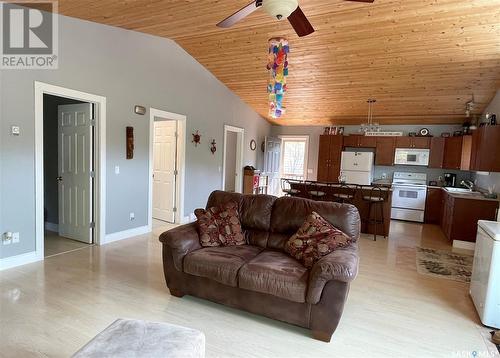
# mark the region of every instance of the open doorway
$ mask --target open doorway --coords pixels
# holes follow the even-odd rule
[[[222,187],[225,191],[242,193],[243,168],[244,136],[244,129],[242,128],[225,125],[224,128],[224,142],[223,165]]]
[[[185,146],[185,135],[186,117],[182,115],[150,108],[150,143],[149,164],[150,177],[149,208],[149,225],[151,229],[162,227],[168,227],[169,224],[179,224],[183,222],[183,201]]]
[[[46,257],[86,247],[94,242],[93,234],[94,222],[94,164],[95,142],[94,121],[94,105],[88,102],[47,94],[43,94],[43,170],[44,184],[43,188],[44,202],[44,256]]]

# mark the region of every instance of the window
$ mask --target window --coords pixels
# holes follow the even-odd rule
[[[281,176],[284,178],[296,179],[301,180],[306,179],[307,169],[308,136],[304,137],[282,137],[282,147],[281,170]]]

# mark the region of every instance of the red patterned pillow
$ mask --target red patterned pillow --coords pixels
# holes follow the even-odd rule
[[[198,220],[198,225],[200,236],[200,243],[202,247],[219,246],[229,246],[242,245],[246,244],[239,218],[238,211],[238,205],[236,202],[232,201],[217,207],[212,207],[206,210],[204,209],[196,209],[194,212]]]
[[[343,232],[331,224],[317,213],[312,212],[299,229],[285,244],[285,251],[293,257],[302,263],[305,267],[310,268],[321,258],[339,248],[346,247],[352,243],[352,239]]]

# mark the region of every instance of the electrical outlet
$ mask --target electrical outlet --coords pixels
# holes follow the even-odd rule
[[[135,213],[133,212],[131,212],[129,216],[130,220],[131,221],[135,220]]]
[[[19,243],[20,239],[20,237],[19,232],[13,232],[12,238],[12,242],[13,244],[15,243]]]

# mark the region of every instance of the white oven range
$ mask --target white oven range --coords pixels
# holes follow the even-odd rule
[[[425,205],[427,190],[427,175],[423,173],[394,172],[392,186],[392,198],[391,219],[419,222],[424,222]]]

